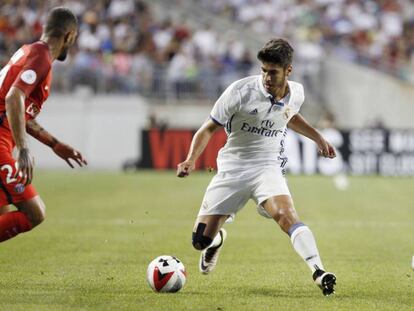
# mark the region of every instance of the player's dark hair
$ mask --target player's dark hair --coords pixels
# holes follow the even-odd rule
[[[73,26],[77,26],[77,19],[75,15],[67,8],[63,7],[56,7],[51,10],[48,14],[46,22],[44,29],[45,34],[52,37],[60,37],[66,34]]]
[[[294,50],[290,44],[286,40],[282,39],[272,39],[265,44],[257,53],[257,58],[262,62],[270,63],[279,65],[284,68],[292,64]]]

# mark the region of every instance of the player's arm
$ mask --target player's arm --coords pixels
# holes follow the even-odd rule
[[[27,141],[25,114],[25,101],[44,78],[49,71],[51,65],[49,61],[48,51],[45,49],[33,48],[29,51],[19,50],[18,54],[20,58],[27,52],[29,53],[21,70],[17,77],[10,87],[5,99],[6,112],[12,135],[18,151],[17,160],[17,168],[15,178],[20,178],[20,182],[26,185],[31,183],[33,175],[33,160],[29,153]]]
[[[48,146],[53,149],[59,142],[56,138],[51,135],[51,134],[38,124],[36,120],[32,119],[34,120],[28,120],[26,123],[26,129],[27,133],[44,144]]]
[[[8,121],[18,152],[18,156],[17,160],[18,166],[15,177],[20,176],[22,177],[21,182],[26,185],[31,183],[33,175],[33,161],[30,155],[27,142],[27,138],[25,126],[25,93],[16,87],[11,87],[6,96],[5,101],[6,113]]]
[[[183,177],[188,176],[191,171],[195,169],[195,163],[199,156],[201,155],[215,131],[222,127],[222,126],[214,122],[209,118],[198,130],[193,137],[189,151],[186,160],[177,166],[177,177]]]
[[[70,146],[65,144],[61,142],[47,131],[43,127],[39,125],[35,119],[26,122],[26,129],[27,133],[44,144],[48,146],[60,157],[66,161],[71,168],[75,168],[74,167],[70,160],[74,161],[80,166],[87,165],[87,162],[80,152],[76,150]]]
[[[337,155],[336,154],[334,147],[328,142],[324,139],[324,137],[313,127],[298,113],[288,122],[288,127],[298,133],[314,141],[317,145],[319,150],[318,149],[319,154],[323,155],[324,157],[333,158]]]

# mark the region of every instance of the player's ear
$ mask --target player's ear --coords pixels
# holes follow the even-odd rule
[[[288,65],[286,71],[286,76],[290,76],[291,73],[293,68],[292,69],[292,65]]]
[[[66,44],[70,42],[70,32],[66,32],[66,34],[64,36],[63,40],[64,44]]]
[[[76,30],[72,30],[68,32],[67,32],[64,37],[64,43],[67,44],[72,45],[75,41],[77,33],[77,31]]]

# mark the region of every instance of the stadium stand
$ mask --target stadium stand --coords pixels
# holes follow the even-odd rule
[[[311,79],[319,74],[321,64],[326,54],[333,54],[348,61],[372,67],[414,84],[414,9],[409,0],[389,0],[373,1],[351,0],[293,0],[289,1],[269,0],[249,0],[157,1],[123,0],[81,1],[77,0],[59,1],[27,1],[5,0],[0,8],[0,64],[3,65],[13,51],[24,42],[38,40],[45,12],[52,6],[64,5],[76,12],[80,22],[80,30],[77,45],[73,50],[68,61],[54,66],[54,88],[62,92],[68,92],[79,86],[88,85],[94,92],[115,93],[139,93],[151,97],[181,99],[214,99],[231,82],[246,75],[257,72],[254,52],[249,46],[249,40],[241,40],[240,36],[252,31],[268,38],[269,34],[286,37],[295,42],[299,66],[297,71],[310,93],[319,101],[323,101]],[[229,22],[237,22],[232,30],[222,32],[214,22],[209,22],[200,15],[227,17]],[[191,4],[198,7],[197,15],[187,16],[184,7]]]
[[[411,0],[381,0],[377,1],[363,0],[294,0],[290,1],[270,0],[202,0],[202,5],[215,14],[226,16],[236,22],[244,24],[258,33],[272,33],[278,36],[285,36],[295,40],[307,42],[305,53],[315,54],[317,47],[322,46],[326,52],[330,52],[344,59],[374,68],[388,73],[401,79],[414,82],[412,73],[414,65],[414,7]]]

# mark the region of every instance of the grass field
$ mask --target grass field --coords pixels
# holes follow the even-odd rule
[[[266,220],[257,214],[253,204],[249,203],[237,216],[235,223],[226,226],[229,234],[216,271],[208,276],[200,275],[197,267],[199,255],[191,246],[191,230],[204,190],[213,174],[197,173],[184,180],[175,178],[173,172],[156,173],[145,171],[131,174],[113,173],[97,173],[37,172],[34,183],[47,205],[48,216],[46,222],[31,232],[0,244],[0,310],[265,310],[414,310],[414,273],[411,267],[411,258],[414,253],[414,180],[406,178],[353,177],[348,191],[337,191],[329,177],[289,177],[289,182],[300,217],[313,229],[326,268],[336,273],[338,280],[337,293],[332,297],[324,297],[312,282],[309,270],[293,250],[289,240],[271,220]],[[186,287],[178,294],[157,294],[152,292],[146,283],[145,274],[148,263],[154,258],[163,254],[175,255],[183,261],[189,273]]]

